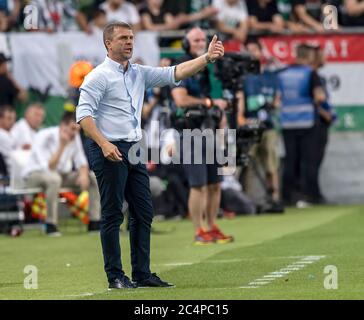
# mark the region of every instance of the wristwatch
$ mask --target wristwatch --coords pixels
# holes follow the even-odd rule
[[[207,63],[215,63],[216,60],[213,60],[209,58],[207,52],[205,55],[205,59]]]

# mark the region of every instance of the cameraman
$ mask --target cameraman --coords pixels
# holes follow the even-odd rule
[[[243,90],[237,92],[238,106],[238,113],[237,122],[239,127],[254,121],[258,121],[264,125],[264,129],[261,140],[258,144],[253,145],[250,151],[251,160],[246,169],[244,183],[247,194],[254,199],[254,183],[257,177],[254,168],[256,161],[258,161],[262,164],[266,177],[266,189],[270,195],[268,206],[265,210],[267,212],[283,212],[283,208],[280,203],[279,182],[279,161],[277,151],[278,136],[274,126],[272,115],[275,110],[279,107],[280,101],[277,79],[274,73],[263,69],[263,56],[261,44],[256,39],[251,39],[247,41],[246,47],[250,55],[261,63],[261,74],[248,74],[244,79]]]
[[[233,241],[233,237],[222,233],[216,224],[216,219],[220,204],[221,194],[221,190],[220,183],[223,177],[218,174],[218,164],[207,164],[206,157],[205,144],[202,151],[202,164],[195,164],[192,160],[192,164],[183,164],[189,181],[190,191],[188,205],[190,214],[194,223],[195,233],[194,244],[226,243]],[[194,76],[182,81],[181,85],[172,90],[172,97],[177,107],[186,109],[198,107],[209,108],[216,106],[222,110],[226,108],[227,102],[221,99],[211,99],[209,96],[211,89],[208,69],[206,68]],[[207,44],[207,40],[205,32],[197,26],[188,31],[183,41],[183,47],[186,53],[179,61],[179,63],[195,58],[206,52]],[[204,213],[206,216],[209,230],[205,229],[203,223]],[[194,149],[192,142],[192,159],[194,159],[193,149]],[[201,128],[205,125],[201,122]]]

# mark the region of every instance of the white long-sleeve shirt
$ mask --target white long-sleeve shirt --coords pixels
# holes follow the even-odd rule
[[[51,170],[49,167],[49,161],[59,148],[60,144],[59,126],[41,130],[36,134],[28,162],[22,173],[23,178],[27,178],[31,172],[40,171],[46,172]],[[71,172],[74,167],[77,170],[84,166],[88,165],[84,151],[79,133],[74,140],[67,144],[61,156],[57,166],[57,172],[64,174]]]
[[[36,135],[37,131],[31,128],[27,121],[23,118],[16,122],[10,132],[13,138],[15,144],[15,148],[22,148],[23,145],[32,145]]]

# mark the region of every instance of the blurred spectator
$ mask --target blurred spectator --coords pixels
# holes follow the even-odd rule
[[[22,101],[23,102],[27,100],[27,92],[23,89],[18,84],[13,78],[9,71],[6,63],[12,59],[6,57],[3,53],[0,53],[0,105],[10,105],[15,108],[15,104],[16,100]]]
[[[163,0],[147,0],[145,5],[139,11],[141,16],[142,28],[146,30],[156,31],[173,30],[178,29],[180,25],[181,25],[183,21],[177,17],[174,17],[171,13],[167,12],[162,8]]]
[[[106,13],[108,23],[113,22],[124,22],[130,24],[132,27],[134,32],[139,31],[141,26],[140,25],[140,17],[135,5],[125,0],[108,0],[103,3],[100,6]]]
[[[96,9],[93,14],[93,17],[90,24],[92,32],[98,34],[96,33],[102,34],[103,32],[103,30],[107,24],[107,19],[106,12],[102,9]]]
[[[163,10],[166,12],[170,12],[173,16],[177,16],[179,14],[183,13],[188,14],[189,12],[190,0],[177,0],[179,1],[173,0],[164,0],[163,6]]]
[[[277,8],[277,4],[275,0],[248,0],[247,2],[249,15],[250,29],[257,31],[270,31],[275,33],[279,33],[283,31],[285,23]]]
[[[76,30],[77,28],[76,21],[81,29],[89,34],[91,31],[90,27],[87,21],[86,15],[76,9],[72,0],[31,0],[31,4],[37,7],[38,11],[38,15],[39,23],[37,30],[42,31],[52,32],[63,31]]]
[[[277,0],[277,6],[278,10],[282,17],[285,22],[287,28],[294,33],[309,33],[310,29],[302,24],[294,21],[292,21],[292,0]]]
[[[321,104],[326,101],[326,95],[323,89],[321,81],[316,71],[312,69],[311,65],[313,58],[312,48],[304,44],[300,44],[296,50],[296,63],[282,70],[278,74],[282,101],[281,110],[281,123],[285,149],[284,171],[283,178],[283,199],[288,204],[298,203],[298,201],[311,202],[315,196],[312,188],[315,178],[315,164],[316,158],[315,151],[315,124],[316,106]]]
[[[8,31],[12,29],[18,22],[20,14],[21,3],[20,0],[1,0],[0,3],[0,32],[4,31]]]
[[[95,175],[89,169],[86,158],[84,154],[79,133],[79,126],[76,122],[74,113],[70,112],[66,112],[63,116],[59,126],[41,130],[36,136],[28,163],[22,173],[28,187],[33,188],[43,188],[46,195],[47,208],[46,233],[52,236],[60,236],[57,226],[58,222],[58,197],[61,187],[74,188],[78,188],[84,191],[88,190],[90,202],[90,218],[89,231],[99,230],[100,209],[99,194]],[[73,167],[77,170],[73,172]]]
[[[14,124],[16,119],[16,114],[14,110],[11,106],[7,105],[2,105],[4,106],[0,106],[0,154],[3,161],[5,165],[5,168],[2,168],[3,174],[9,173],[10,167],[10,155],[11,151],[15,149],[14,141],[11,136],[10,131]]]
[[[142,21],[143,28],[147,30],[158,31],[169,30],[173,30],[177,29],[181,26],[186,26],[201,20],[207,19],[217,14],[217,9],[211,6],[205,7],[198,11],[189,14],[181,12],[176,15],[172,15],[170,12],[166,11],[163,7],[163,0],[147,0],[147,3],[141,8],[140,13]]]
[[[343,0],[343,10],[342,18],[341,22],[343,26],[364,26],[364,1],[358,0]]]
[[[192,16],[196,14],[198,15],[202,15],[202,17],[200,16],[198,20],[193,22],[194,27],[195,26],[199,26],[200,28],[207,29],[213,27],[213,23],[216,18],[218,11],[218,9],[212,6],[212,0],[191,0],[190,9],[190,16]]]
[[[89,73],[93,70],[93,65],[89,62],[85,60],[79,60],[72,64],[69,70],[68,89],[68,94],[69,98],[75,107],[77,104],[79,99],[79,95],[80,95],[79,89],[83,82],[85,77]]]
[[[321,6],[327,1],[317,0],[292,0],[292,11],[293,21],[301,24],[306,27],[307,27],[316,32],[323,33],[325,30],[321,22]]]
[[[248,30],[248,13],[245,1],[243,0],[213,0],[213,6],[218,9],[217,22],[216,27],[218,31],[227,35],[238,41],[243,42],[245,41],[247,36]]]
[[[45,115],[45,111],[43,105],[39,103],[35,103],[28,106],[25,112],[24,117],[16,122],[11,131],[11,134],[14,140],[15,148],[20,148],[24,150],[28,150],[31,149],[33,143],[37,132],[40,128],[44,120]]]

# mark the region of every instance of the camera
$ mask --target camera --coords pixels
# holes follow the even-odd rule
[[[236,165],[244,167],[248,165],[249,161],[249,152],[251,147],[255,144],[260,143],[264,130],[266,129],[264,123],[259,121],[255,121],[248,124],[238,127],[236,131]]]
[[[210,109],[200,105],[184,109],[178,108],[171,116],[171,120],[173,127],[178,130],[189,129],[216,129],[221,121],[223,114],[221,110],[216,106],[212,106]]]
[[[244,76],[248,73],[255,74],[260,74],[260,61],[254,58],[248,54],[242,53],[226,53],[223,59],[217,61],[216,66],[215,72],[215,76],[222,82],[223,89],[229,90],[235,92],[243,89]]]

